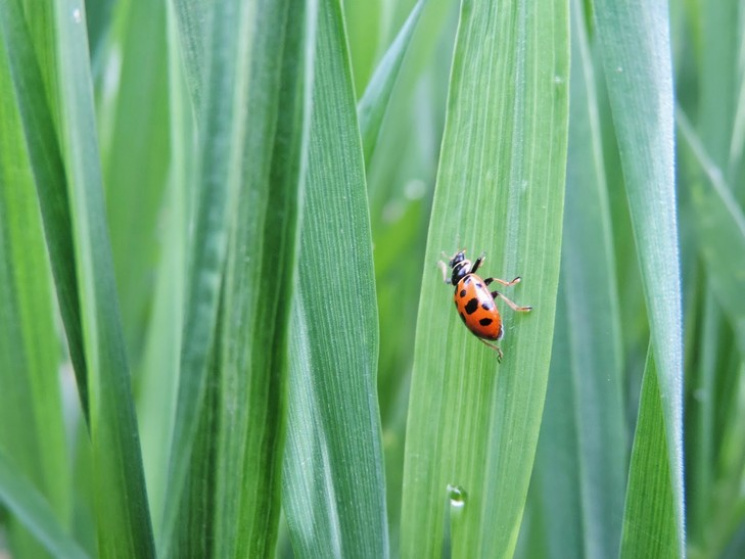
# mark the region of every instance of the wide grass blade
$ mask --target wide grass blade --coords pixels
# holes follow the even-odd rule
[[[619,149],[650,324],[650,332],[664,414],[666,438],[674,499],[673,513],[675,517],[679,553],[683,553],[684,539],[682,436],[682,312],[675,191],[672,69],[667,4],[641,1],[619,3],[611,0],[598,0],[595,4],[596,29],[600,42],[608,92]]]
[[[60,292],[77,290],[79,298],[80,326],[74,322],[74,313],[63,313],[65,324],[73,333],[79,327],[83,333],[83,350],[90,377],[78,387],[89,404],[89,427],[92,445],[94,469],[93,482],[97,520],[99,554],[103,556],[119,554],[149,558],[154,553],[128,368],[121,327],[105,215],[88,53],[82,4],[76,1],[55,3],[53,17],[54,40],[37,48],[51,49],[55,54],[51,58],[58,61],[58,81],[46,85],[56,93],[48,97],[59,102],[59,145],[53,133],[51,112],[44,97],[37,65],[29,56],[32,49],[24,30],[25,23],[18,2],[4,2],[0,11],[8,51],[28,150],[36,178],[50,252],[58,249],[54,238],[72,239],[74,258],[62,264],[60,254],[53,254],[52,262]],[[65,204],[63,190],[68,190],[70,218],[67,222],[64,209],[55,208],[55,204]],[[67,244],[63,242],[61,249],[69,256]],[[76,276],[67,268],[75,265]],[[38,88],[36,93],[28,93],[31,87]],[[50,180],[48,184],[41,184],[41,178]]]
[[[438,557],[442,546],[444,518],[453,506],[450,528],[453,556],[511,556],[515,547],[534,457],[547,383],[559,271],[568,118],[569,38],[568,2],[479,2],[463,3],[449,93],[447,119],[431,219],[419,313],[407,436],[401,537],[403,557]],[[523,282],[511,297],[535,308],[530,315],[515,315],[505,307],[504,361],[499,366],[496,353],[478,342],[463,326],[452,308],[452,287],[445,287],[435,265],[442,250],[450,251],[468,246],[474,259],[482,251],[489,252],[483,273],[509,279],[521,274]]]
[[[679,527],[674,508],[676,500],[673,482],[673,471],[670,464],[671,454],[661,441],[666,440],[667,427],[654,359],[650,346],[643,382],[639,412],[631,457],[630,471],[626,501],[620,555],[622,559],[646,556],[660,558],[673,558],[681,556]]]
[[[291,327],[290,313],[297,265],[298,222],[303,198],[310,123],[316,5],[312,0],[266,0],[258,3],[252,27],[250,74],[246,76],[248,88],[243,146],[245,157],[241,159],[241,183],[226,272],[221,323],[220,423],[215,528],[217,557],[270,557],[274,555],[280,511],[281,479],[287,410],[288,356]]]
[[[384,473],[376,388],[378,338],[372,252],[363,158],[342,13],[338,0],[322,0],[319,4],[315,74],[306,195],[300,242],[300,268],[293,309],[293,324],[296,332],[291,345],[291,378],[287,448],[285,457],[283,502],[295,554],[301,556],[388,557]]]
[[[181,382],[171,463],[172,478],[164,528],[165,555],[272,556],[274,551],[280,507],[280,481],[286,410],[287,341],[296,259],[297,221],[302,197],[302,162],[307,149],[312,62],[306,42],[316,10],[300,0],[225,3],[214,8],[209,18],[209,35],[201,40],[211,46],[204,68],[187,70],[205,76],[201,111],[198,121],[200,149],[195,232],[181,366]],[[181,34],[199,34],[200,28],[181,28]]]

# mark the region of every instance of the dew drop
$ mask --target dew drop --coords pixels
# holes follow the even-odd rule
[[[451,506],[454,509],[461,510],[465,505],[467,495],[464,489],[457,485],[450,485],[450,483],[447,487]]]
[[[82,21],[82,13],[80,9],[79,8],[75,8],[72,13],[73,19],[75,23],[81,23]]]

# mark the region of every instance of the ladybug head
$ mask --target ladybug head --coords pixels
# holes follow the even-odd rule
[[[450,261],[449,264],[452,270],[451,284],[456,285],[465,276],[467,275],[472,263],[465,258],[465,249],[457,252]]]

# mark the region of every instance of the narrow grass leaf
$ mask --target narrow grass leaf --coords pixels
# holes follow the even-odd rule
[[[675,504],[676,498],[673,482],[670,453],[667,447],[668,431],[662,394],[659,385],[653,352],[650,345],[643,381],[639,412],[631,457],[630,472],[627,491],[620,555],[621,559],[629,559],[644,556],[660,558],[673,558],[682,556],[679,539],[678,520],[675,515]]]
[[[58,235],[63,239],[62,252],[69,256],[67,240],[72,239],[74,257],[60,267],[60,254],[52,257],[53,268],[75,266],[76,275],[64,269],[55,277],[63,290],[78,290],[83,349],[91,376],[79,386],[90,406],[90,428],[94,465],[93,483],[98,522],[99,553],[103,556],[121,554],[148,558],[154,553],[126,355],[120,322],[105,216],[88,54],[82,3],[75,1],[55,3],[54,24],[59,76],[52,99],[59,99],[59,128],[65,165],[63,169],[42,87],[18,3],[3,2],[0,8],[11,64],[29,155],[37,182],[50,252],[57,250],[54,239]],[[74,312],[65,315],[66,324],[75,332]],[[59,193],[67,188],[69,193],[69,208],[71,219],[67,220],[66,199]],[[29,86],[38,86],[38,92],[27,95]],[[49,184],[40,184],[40,178],[49,179]]]
[[[169,459],[168,494],[159,549],[161,555],[169,556],[180,532],[176,529],[201,414],[207,385],[210,359],[213,349],[230,226],[242,155],[239,142],[242,125],[239,115],[247,69],[247,42],[250,37],[248,26],[254,6],[232,0],[207,7],[206,20],[192,27],[180,19],[181,42],[197,41],[199,48],[206,48],[204,58],[198,58],[199,68],[188,61],[189,51],[185,52],[186,76],[191,92],[203,88],[201,97],[192,97],[198,127],[196,168],[192,176],[195,201],[193,231],[190,241],[178,393],[174,430]],[[189,3],[177,4],[177,13],[188,10]],[[196,84],[197,77],[203,78],[203,83]]]
[[[209,53],[210,18],[212,17],[212,6],[198,0],[174,0],[173,3],[180,30],[178,37],[180,46],[180,51],[185,70],[185,77],[191,96],[192,107],[198,108],[202,106],[205,86],[205,73],[208,62],[205,58]],[[197,114],[197,119],[201,118],[201,115]]]
[[[69,534],[51,505],[31,482],[25,477],[23,472],[9,459],[4,450],[0,447],[0,502],[22,522],[25,527],[31,532],[53,557],[62,557],[72,559],[83,559],[88,556]]]
[[[84,5],[76,0],[57,3],[55,10],[60,69],[59,93],[61,137],[69,182],[73,232],[79,276],[79,287],[86,356],[91,365],[89,398],[91,405],[91,436],[94,466],[94,493],[98,524],[98,546],[101,556],[127,555],[149,557],[155,554],[146,496],[136,421],[131,393],[129,370],[121,325],[105,212],[90,70],[90,62],[84,25]]]
[[[442,546],[444,518],[454,506],[458,513],[451,516],[451,543],[453,556],[512,556],[516,545],[540,427],[549,366],[559,272],[568,122],[569,39],[568,2],[497,2],[463,2],[454,57],[444,137],[431,218],[419,312],[407,435],[401,536],[403,557],[438,557]],[[441,252],[470,247],[473,259],[486,250],[489,256],[481,273],[511,279],[520,274],[524,282],[507,296],[534,308],[531,314],[514,313],[500,303],[505,323],[504,360],[498,365],[496,353],[478,342],[464,327],[452,308],[452,287],[445,287],[435,265]]]
[[[188,226],[194,182],[188,179],[193,175],[194,163],[192,139],[194,135],[194,117],[179,50],[178,30],[173,6],[170,2],[167,6],[167,20],[168,78],[169,90],[171,166],[165,202],[168,211],[164,217],[163,228],[166,232],[162,241],[161,257],[158,264],[154,300],[140,373],[141,383],[137,401],[140,421],[144,463],[151,512],[156,541],[161,541],[164,512],[167,495],[170,442],[173,434],[178,390],[180,355],[185,305],[188,233]]]
[[[71,482],[66,445],[58,374],[60,354],[54,323],[51,277],[34,183],[12,85],[4,43],[0,41],[0,122],[0,388],[0,449],[13,458],[16,464],[46,497],[62,525],[69,526],[72,517]],[[38,543],[14,520],[9,520],[6,533],[12,550],[19,556],[35,556],[41,553]]]
[[[283,482],[283,504],[296,556],[388,557],[389,552],[386,519],[384,470],[376,389],[378,337],[371,238],[363,158],[343,18],[338,0],[321,0],[319,9],[308,170],[300,242],[300,266],[293,307],[293,324],[296,332],[291,345],[289,423]]]
[[[650,324],[650,330],[663,404],[675,505],[672,510],[677,528],[679,551],[683,552],[684,528],[682,458],[682,319],[678,235],[675,197],[672,71],[667,4],[639,1],[619,3],[608,0],[597,0],[594,11],[614,124],[617,136]]]
[[[110,139],[101,143],[106,193],[106,208],[126,342],[133,370],[139,365],[154,288],[152,267],[159,253],[158,230],[169,162],[169,125],[165,19],[166,3],[133,0],[127,8],[120,54],[121,68],[115,106],[110,110],[111,128]]]
[[[368,165],[372,157],[378,138],[384,115],[400,70],[420,16],[425,0],[418,0],[398,34],[375,69],[362,96],[357,105],[357,110],[366,164]]]
[[[562,259],[563,292],[567,302],[571,373],[573,378],[575,426],[578,440],[579,482],[585,554],[591,557],[613,557],[618,555],[626,480],[627,450],[623,397],[620,316],[611,222],[594,75],[581,2],[574,0],[572,4],[573,56],[571,79],[572,94],[567,169],[567,185]],[[544,421],[552,421],[551,416],[545,416]]]
[[[690,181],[691,198],[701,254],[704,259],[714,293],[721,308],[738,331],[740,349],[745,352],[745,299],[741,296],[745,289],[745,216],[731,190],[724,180],[722,171],[712,160],[682,111],[677,112],[677,122],[683,140],[693,156],[690,160],[696,163],[703,180]]]
[[[582,476],[580,447],[578,441],[575,384],[572,367],[569,333],[572,324],[568,321],[566,286],[560,282],[551,359],[551,372],[549,376],[546,400],[529,495],[530,523],[523,523],[521,537],[526,543],[528,557],[545,557],[551,559],[562,559],[566,557],[585,557],[585,517],[583,510],[581,483]]]
[[[0,3],[0,24],[2,28],[0,38],[4,39],[14,98],[17,104],[24,138],[42,215],[45,237],[55,281],[55,287],[84,415],[89,424],[88,377],[83,338],[75,254],[66,176],[53,119],[53,107],[49,106],[45,92],[45,86],[26,22],[18,0],[10,0]],[[2,98],[8,103],[11,99],[10,92],[4,89],[2,93],[10,95]]]

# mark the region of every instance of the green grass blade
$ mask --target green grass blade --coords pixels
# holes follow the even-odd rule
[[[174,426],[178,389],[180,354],[185,307],[188,231],[193,182],[188,178],[193,175],[194,160],[191,140],[194,136],[194,120],[182,63],[178,55],[179,36],[173,4],[167,5],[167,34],[171,153],[172,166],[165,202],[170,211],[164,216],[165,237],[158,267],[153,306],[141,369],[141,383],[138,404],[146,479],[156,541],[161,542],[168,479],[168,461]],[[169,400],[164,400],[164,394],[169,395]]]
[[[207,50],[211,12],[211,6],[199,0],[173,0],[180,31],[179,36],[180,50],[185,70],[185,77],[191,96],[192,106],[198,108],[202,106],[205,85],[204,81],[205,77]]]
[[[105,212],[86,35],[83,29],[85,15],[82,5],[75,1],[56,3],[55,11],[60,67],[59,95],[61,136],[69,183],[72,220],[78,269],[86,356],[91,365],[90,388],[91,422],[90,427],[94,466],[94,493],[98,524],[98,548],[101,556],[123,555],[149,557],[154,555],[153,539],[147,503],[134,408],[131,396],[129,371],[121,326]]]
[[[0,388],[0,449],[13,458],[15,463],[47,498],[61,525],[71,525],[72,509],[69,469],[58,376],[59,348],[55,330],[49,266],[33,179],[27,155],[23,132],[14,97],[4,42],[0,41],[0,122]],[[40,553],[39,544],[20,532],[18,523],[11,519],[7,528],[8,539],[15,554],[19,556],[34,556]]]
[[[295,333],[291,347],[291,360],[288,438],[285,458],[283,503],[295,553],[300,556],[388,557],[384,473],[376,388],[378,337],[371,238],[362,151],[341,9],[338,0],[321,0],[319,10],[309,161],[300,245],[300,267],[293,311]]]
[[[673,135],[673,90],[667,4],[663,3],[634,2],[620,3],[609,0],[598,0],[595,4],[595,15],[609,97],[619,148],[650,323],[650,331],[664,407],[667,442],[675,503],[673,509],[677,530],[679,553],[683,553],[684,530],[682,460],[682,316],[675,190]]]
[[[576,414],[566,412],[577,407],[571,357],[569,334],[571,324],[568,319],[566,286],[560,283],[551,360],[551,372],[549,376],[546,400],[530,490],[528,512],[532,513],[528,523],[523,522],[521,537],[527,544],[526,557],[546,557],[552,559],[562,559],[566,557],[590,557],[585,551],[585,535],[581,483],[581,457],[578,440]],[[572,140],[570,126],[570,145]]]
[[[45,230],[51,252],[57,250],[54,238],[73,239],[74,258],[60,266],[60,254],[52,256],[53,268],[64,268],[55,276],[61,291],[78,289],[85,357],[91,376],[80,387],[90,404],[90,428],[94,465],[93,483],[98,521],[99,552],[103,557],[115,554],[143,557],[153,556],[153,543],[149,519],[126,356],[119,318],[110,249],[106,227],[87,45],[84,27],[84,10],[79,2],[55,3],[54,20],[56,58],[59,62],[59,82],[49,85],[56,90],[50,97],[59,100],[60,129],[66,170],[62,166],[52,131],[52,118],[45,101],[39,98],[43,91],[35,62],[29,59],[28,38],[24,34],[22,15],[17,2],[2,3],[0,16],[10,40],[6,41],[30,158],[36,176],[41,206],[67,203],[59,190],[69,189],[70,221],[66,220],[66,211],[57,207],[45,213]],[[77,326],[63,310],[64,323],[74,331]],[[38,92],[27,95],[30,86],[38,86]],[[67,256],[68,245],[63,241],[62,252]],[[50,179],[49,184],[40,185],[40,178]],[[77,278],[68,268],[76,265]]]
[[[463,3],[453,66],[446,123],[427,248],[418,323],[407,435],[401,538],[403,557],[438,556],[442,545],[444,515],[448,512],[448,486],[465,491],[465,501],[450,525],[454,556],[511,556],[515,548],[536,447],[548,376],[559,269],[568,119],[569,39],[568,3],[550,2],[469,2]],[[505,312],[504,361],[498,366],[495,353],[478,342],[463,326],[452,308],[452,288],[445,287],[435,266],[441,251],[468,246],[474,259],[483,249],[489,256],[484,272],[509,279],[521,274],[523,282],[513,296],[518,303],[534,305],[532,314],[515,316],[508,308]]]
[[[50,106],[45,95],[45,86],[24,17],[16,0],[0,3],[0,24],[2,28],[1,38],[5,40],[5,49],[8,54],[9,69],[29,159],[42,215],[45,235],[61,313],[84,414],[89,419],[87,364],[85,355],[78,289],[78,273],[75,266],[76,256],[74,251],[68,193],[65,173]],[[4,103],[12,98],[3,96]],[[55,51],[53,45],[48,45],[49,50]]]
[[[668,428],[654,358],[650,347],[642,385],[642,392],[631,460],[620,555],[622,559],[642,557],[672,558],[681,556],[679,527],[675,511],[676,497],[672,479],[671,456],[666,444]]]
[[[424,0],[418,0],[396,38],[390,46],[376,68],[357,106],[359,126],[362,138],[365,160],[368,166],[375,148],[384,116],[405,55],[407,51],[424,5]]]
[[[741,296],[745,289],[745,217],[731,190],[724,180],[722,171],[712,160],[683,113],[678,110],[677,121],[682,139],[692,155],[691,159],[706,180],[695,180],[690,182],[691,198],[701,254],[707,267],[713,291],[720,306],[738,332],[740,349],[745,351],[745,299]]]
[[[610,209],[605,174],[594,72],[587,39],[581,2],[575,0],[572,5],[574,39],[571,84],[572,93],[567,170],[567,180],[562,269],[567,304],[571,368],[573,377],[575,420],[578,442],[584,549],[589,557],[614,557],[618,555],[626,480],[627,438],[624,419],[621,344],[621,327]],[[549,415],[544,421],[553,421]]]
[[[201,173],[191,285],[183,343],[182,382],[171,463],[172,481],[165,523],[166,554],[213,553],[218,556],[271,556],[275,545],[279,515],[280,475],[286,408],[287,331],[296,255],[295,248],[302,158],[306,148],[311,66],[307,56],[305,2],[294,1],[222,4],[213,14],[208,68],[197,72],[215,76],[205,83],[201,124]],[[193,34],[199,30],[182,28],[181,33]],[[207,498],[210,506],[199,506]]]
[[[9,459],[4,450],[0,447],[0,500],[25,526],[38,540],[52,556],[73,559],[83,559],[88,556],[70,536],[50,504],[37,489]]]
[[[176,529],[204,400],[211,356],[213,348],[233,204],[238,181],[241,150],[234,151],[233,144],[237,144],[241,127],[237,98],[241,93],[239,87],[247,72],[247,47],[241,37],[250,37],[247,29],[250,6],[241,7],[240,1],[221,2],[208,10],[204,21],[180,23],[181,43],[196,41],[202,47],[209,46],[200,62],[202,66],[194,67],[185,59],[187,82],[193,95],[197,87],[201,92],[201,105],[193,104],[198,128],[196,169],[193,173],[195,207],[192,213],[194,221],[190,243],[180,367],[177,407],[169,459],[168,494],[159,549],[162,555],[169,556],[180,533]],[[188,2],[176,3],[177,13],[190,10]],[[202,77],[204,82],[195,87],[197,77]]]
[[[115,106],[111,110],[111,125],[110,140],[102,142],[107,214],[118,290],[120,298],[125,336],[133,369],[139,365],[153,295],[152,266],[157,260],[159,246],[158,229],[169,162],[168,143],[169,123],[165,20],[166,2],[132,1],[126,13],[120,55],[122,61]]]
[[[221,328],[221,405],[216,506],[216,557],[273,557],[276,544],[280,509],[282,462],[287,414],[288,346],[291,325],[290,314],[297,258],[298,218],[303,194],[312,90],[314,35],[309,25],[315,26],[316,4],[305,0],[266,0],[258,3],[256,16],[252,22],[251,71],[248,79],[242,181],[227,265]]]

